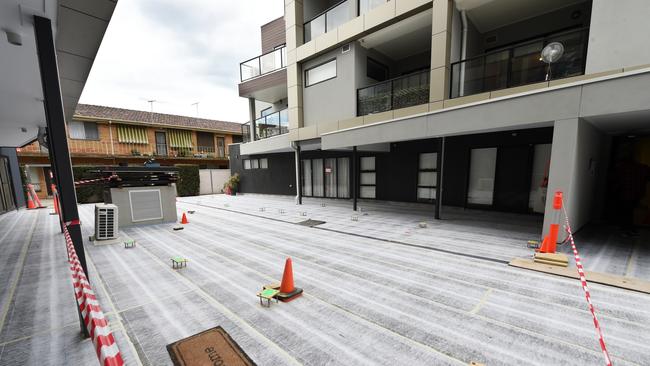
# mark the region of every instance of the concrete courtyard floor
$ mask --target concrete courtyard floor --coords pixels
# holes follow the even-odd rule
[[[584,295],[578,281],[506,266],[506,262],[516,256],[530,256],[524,241],[539,235],[539,218],[462,212],[445,209],[447,219],[436,223],[427,219],[430,206],[384,205],[364,202],[357,221],[352,221],[348,202],[309,200],[298,208],[288,197],[216,196],[178,198],[179,212],[195,209],[183,231],[172,231],[172,224],[124,228],[123,234],[138,241],[135,250],[118,245],[95,246],[86,242],[91,281],[128,365],[170,365],[165,345],[220,324],[258,365],[310,364],[381,365],[466,365],[472,361],[493,365],[604,365]],[[3,247],[0,276],[0,365],[88,365],[96,362],[91,342],[78,339],[78,327],[62,235],[57,231],[56,218],[45,211],[21,211],[0,215],[0,241]],[[614,365],[650,365],[650,295],[591,283],[592,297]],[[255,294],[263,284],[280,280],[286,256],[293,259],[295,282],[306,291],[300,299],[262,309]],[[93,233],[93,205],[79,206],[85,237]],[[187,268],[173,271],[168,258],[179,254],[190,259]],[[307,219],[327,221],[313,228],[294,224]],[[636,260],[627,270],[645,266],[643,261]],[[427,228],[419,229],[417,223],[427,220]]]

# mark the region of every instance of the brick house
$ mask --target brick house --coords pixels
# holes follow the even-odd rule
[[[141,165],[152,157],[161,165],[194,164],[202,168],[229,168],[228,145],[242,140],[241,124],[230,122],[101,106],[78,104],[73,119],[68,125],[68,142],[73,166],[104,165]],[[49,172],[50,166],[47,150],[35,141],[17,149],[19,164],[23,166],[28,180],[33,184],[40,198],[50,196]]]

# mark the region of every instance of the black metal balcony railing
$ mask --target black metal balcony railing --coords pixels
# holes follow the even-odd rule
[[[336,28],[342,24],[353,18],[352,7],[355,6],[356,2],[349,0],[344,0],[327,9],[311,19],[311,20],[304,23],[304,43],[308,42],[314,38],[331,30]]]
[[[570,77],[584,74],[588,40],[588,28],[582,28],[577,30],[568,31],[547,35],[534,40],[503,49],[456,62],[451,65],[450,99],[494,90],[519,86],[547,80],[547,72],[549,80]],[[564,54],[560,60],[552,64],[550,68],[541,59],[541,52],[544,47],[551,42],[561,42],[565,49]]]
[[[287,66],[286,50],[286,46],[282,46],[282,47],[240,63],[240,79],[242,82],[255,77],[259,76],[278,70]]]
[[[288,109],[284,109],[264,116],[255,120],[255,140],[257,140],[288,133],[289,130],[288,125]],[[243,143],[251,142],[251,135],[250,131],[251,127],[251,122],[242,125]]]
[[[430,70],[425,70],[389,80],[363,88],[357,90],[357,115],[360,116],[392,110],[427,103],[429,102],[429,98]]]
[[[267,115],[258,119],[255,121],[256,133],[256,139],[262,139],[274,136],[283,134],[288,132],[288,109],[284,109]]]
[[[242,139],[243,143],[247,143],[251,141],[251,137],[250,128],[251,122],[246,122],[248,123],[242,124],[241,128],[242,134]]]

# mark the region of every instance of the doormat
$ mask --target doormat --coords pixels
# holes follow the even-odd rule
[[[244,352],[222,327],[219,326],[167,345],[168,352],[172,361],[175,366],[211,366],[215,365],[232,366],[254,366],[256,365]]]
[[[325,221],[315,220],[310,219],[308,220],[303,221],[296,223],[299,225],[305,226],[312,227],[326,223]]]

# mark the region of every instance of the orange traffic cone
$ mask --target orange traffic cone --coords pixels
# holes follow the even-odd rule
[[[302,294],[303,290],[294,286],[293,273],[292,266],[292,262],[291,258],[287,258],[285,264],[284,271],[281,283],[280,289],[280,293],[276,296],[279,300],[284,302],[288,302],[298,297]]]
[[[182,224],[187,224],[190,222],[187,219],[185,211],[182,216],[181,223]]]
[[[35,209],[37,208],[32,199],[31,193],[28,189],[26,193],[27,197],[27,209]]]

